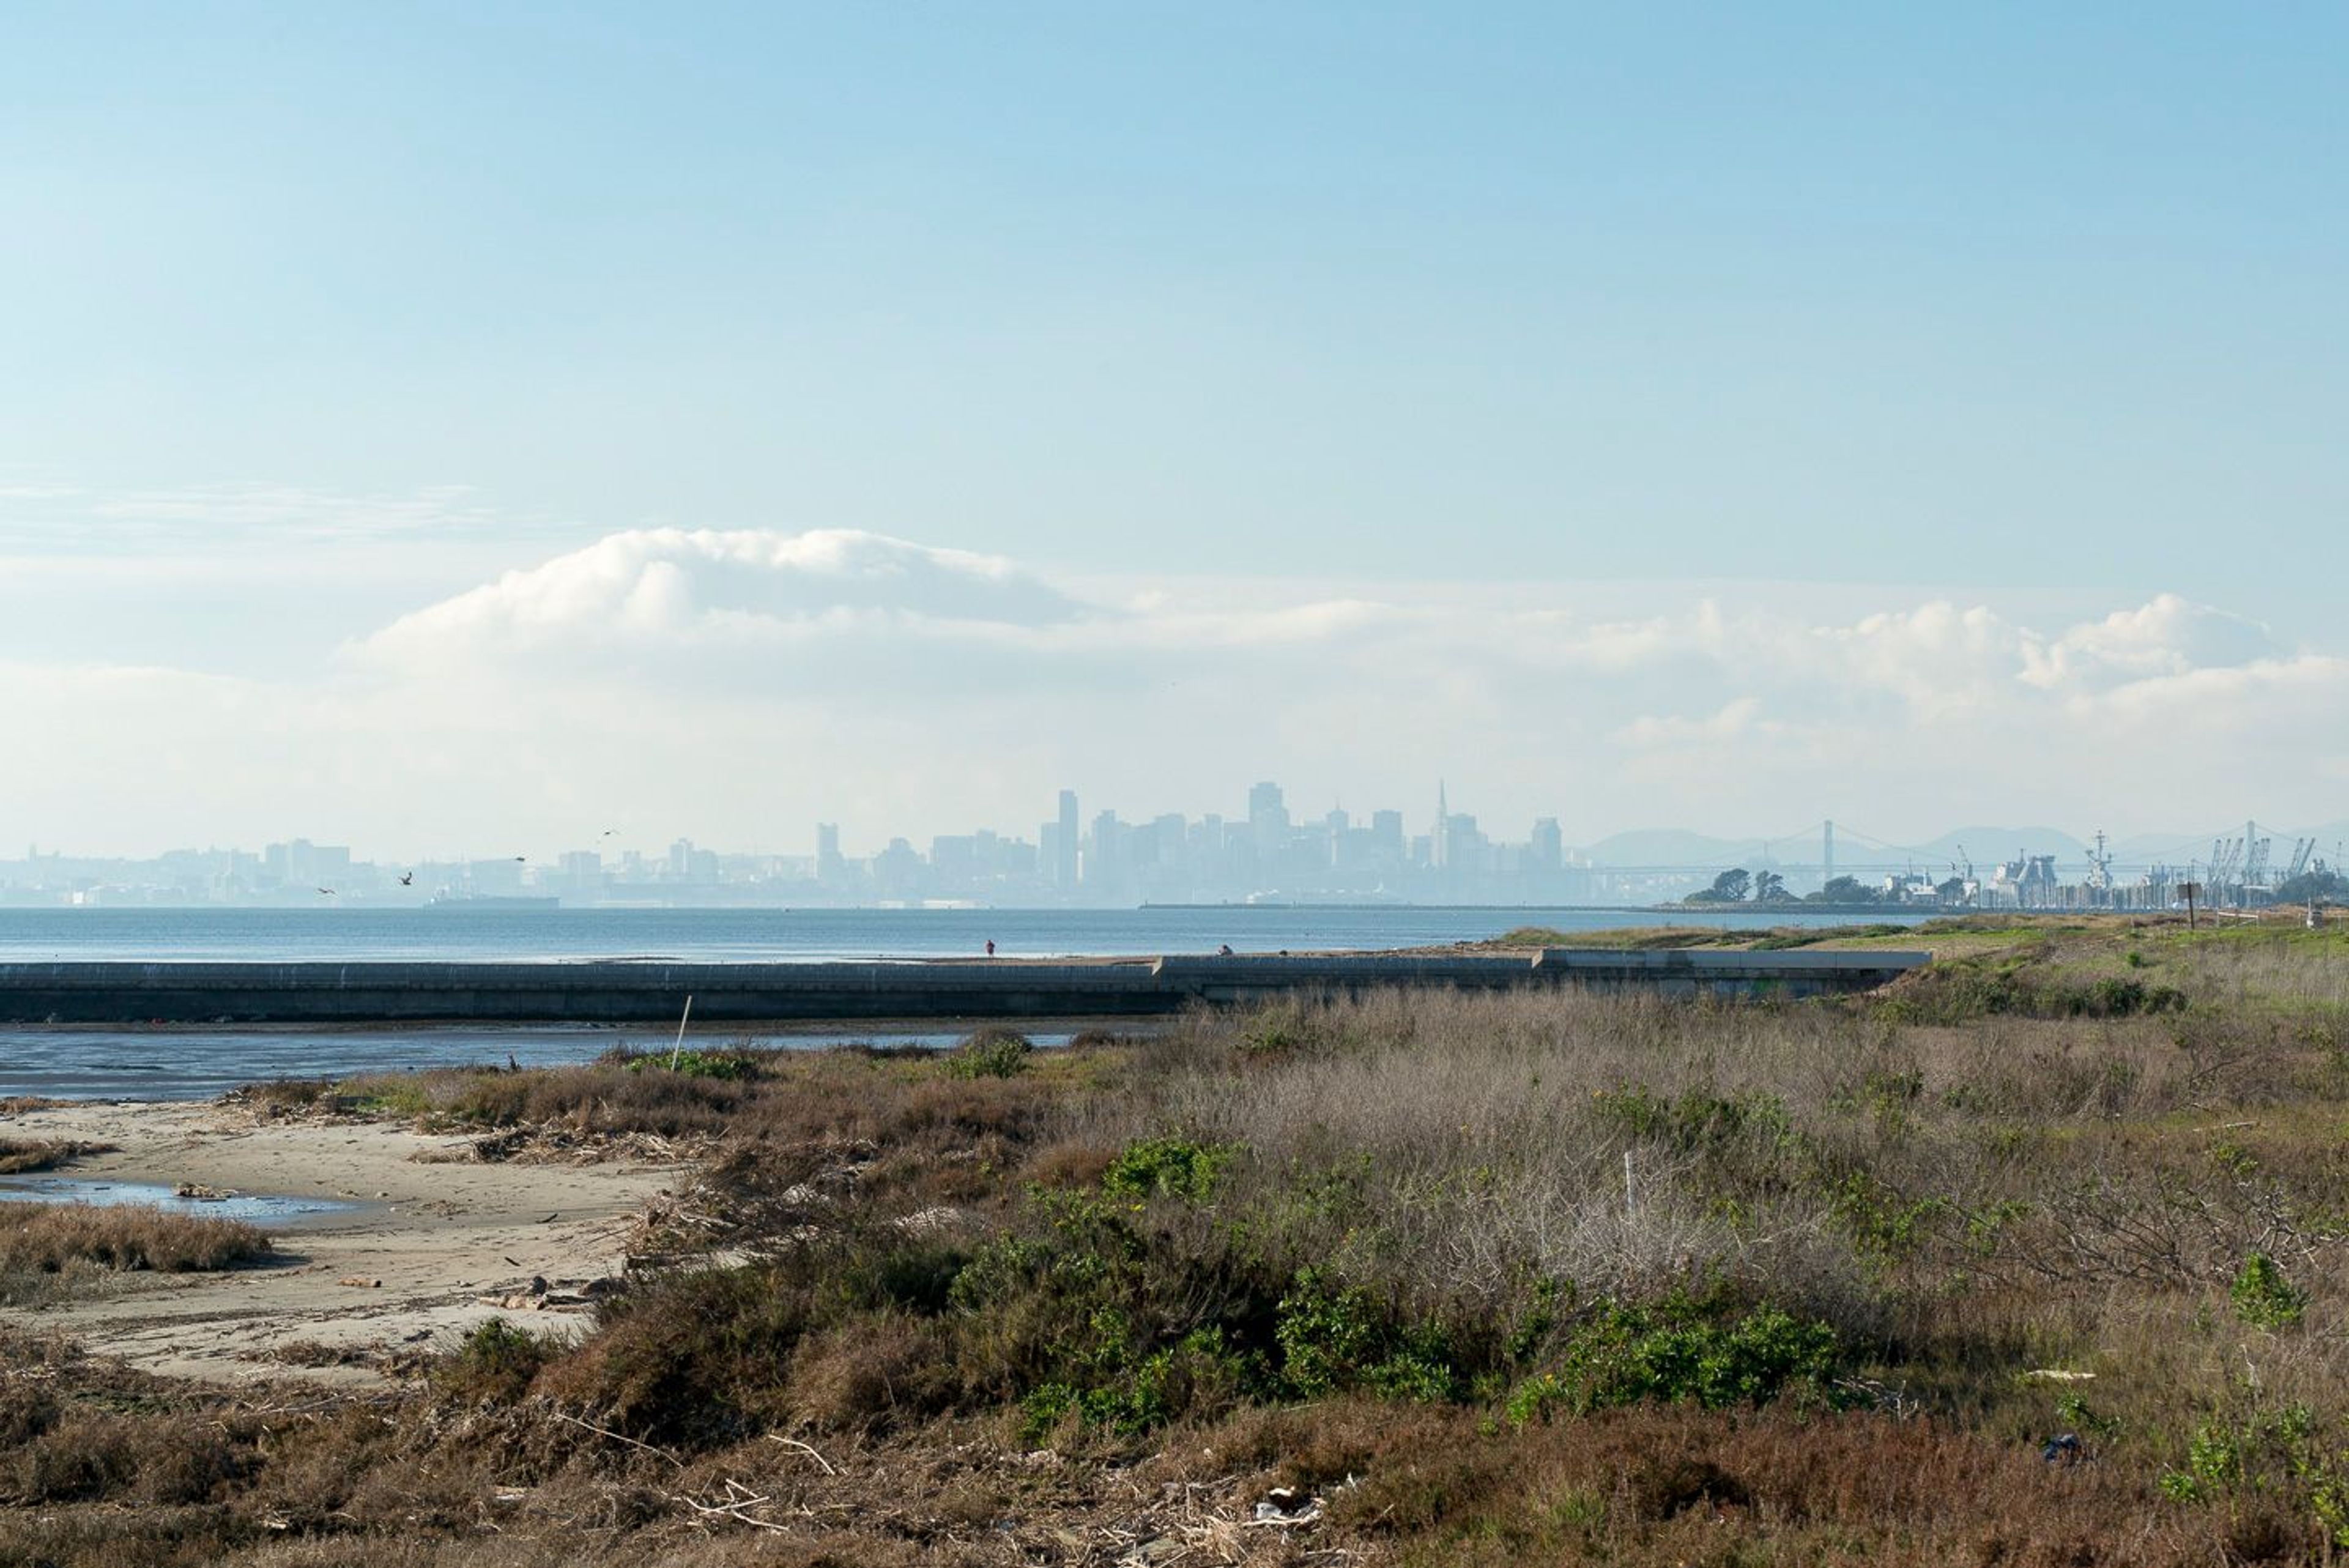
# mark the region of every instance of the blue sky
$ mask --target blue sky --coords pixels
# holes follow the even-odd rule
[[[1285,582],[1296,603],[1498,583],[1621,614],[1767,598],[1837,626],[1938,600],[1990,605],[2048,639],[2169,595],[2266,628],[2276,657],[2340,657],[2349,394],[2349,13],[2336,6],[1820,6],[17,5],[0,57],[0,658],[237,674],[337,658],[401,617],[628,529],[854,530],[1000,556],[1058,582]],[[1744,692],[1651,693],[1637,720],[1708,722]],[[2326,775],[2339,757],[2279,747],[2275,763]]]

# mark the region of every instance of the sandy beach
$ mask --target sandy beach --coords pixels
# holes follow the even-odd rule
[[[297,1376],[349,1386],[380,1380],[379,1354],[446,1345],[489,1316],[526,1314],[544,1333],[621,1266],[626,1236],[647,1200],[675,1182],[682,1167],[616,1160],[579,1164],[468,1161],[469,1137],[419,1134],[403,1123],[265,1118],[234,1103],[74,1104],[27,1112],[0,1123],[9,1137],[117,1145],[50,1173],[80,1180],[197,1185],[218,1191],[336,1200],[350,1207],[265,1227],[277,1248],[274,1262],[215,1274],[120,1275],[100,1291],[48,1305],[6,1311],[20,1324],[55,1329],[153,1373],[232,1385]]]

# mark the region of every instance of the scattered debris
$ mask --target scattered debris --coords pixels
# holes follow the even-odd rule
[[[1297,1488],[1285,1486],[1271,1488],[1264,1499],[1255,1504],[1252,1519],[1248,1522],[1254,1525],[1302,1526],[1318,1522],[1323,1515],[1323,1501]]]
[[[420,1150],[409,1157],[413,1162],[427,1164],[474,1163],[595,1164],[615,1159],[666,1166],[706,1158],[713,1146],[708,1137],[669,1138],[644,1132],[609,1133],[587,1131],[551,1124],[507,1128]]]

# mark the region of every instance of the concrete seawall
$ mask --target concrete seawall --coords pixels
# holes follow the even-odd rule
[[[1922,952],[1547,950],[1533,957],[1175,957],[1091,962],[543,963],[368,962],[78,962],[0,964],[0,1022],[28,1023],[171,1023],[361,1024],[403,1023],[673,1022],[690,994],[696,1023],[760,1023],[1169,1015],[1195,1003],[1223,1005],[1403,987],[1485,991],[1540,987],[1651,991],[1664,995],[1792,998],[1871,990],[1927,961]]]

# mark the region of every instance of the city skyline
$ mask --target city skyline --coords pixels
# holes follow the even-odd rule
[[[0,860],[0,904],[423,902],[477,899],[559,899],[576,905],[727,903],[837,905],[978,904],[1002,907],[1256,901],[1554,904],[1653,900],[1699,892],[1722,871],[1771,871],[1791,897],[1813,894],[1838,879],[1897,897],[2002,898],[2027,884],[2040,898],[2074,881],[2093,899],[2166,903],[2171,884],[2205,876],[2264,888],[2342,867],[2349,821],[2282,832],[2251,821],[2211,836],[2077,839],[2057,829],[1978,826],[1951,831],[1926,844],[1894,845],[1833,820],[1764,840],[1723,840],[1681,829],[1613,835],[1588,845],[1568,845],[1555,816],[1537,817],[1524,836],[1450,805],[1450,784],[1441,780],[1423,833],[1404,810],[1295,812],[1278,781],[1252,784],[1238,814],[1171,812],[1127,821],[1112,804],[1086,815],[1079,791],[1062,788],[1031,836],[1000,826],[858,846],[832,823],[814,823],[804,852],[719,848],[682,837],[649,852],[608,828],[591,845],[541,857],[504,854],[377,861],[349,846],[296,837],[251,848],[187,848],[144,859],[78,855],[32,845],[21,861]]]

